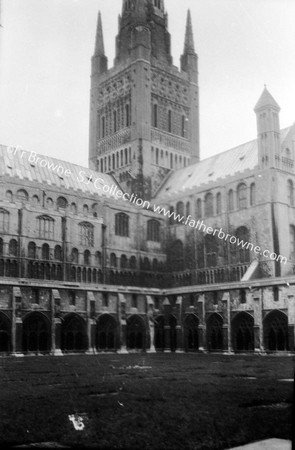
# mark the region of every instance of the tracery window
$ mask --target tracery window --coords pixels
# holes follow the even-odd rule
[[[115,234],[118,236],[128,237],[129,235],[129,216],[124,213],[119,213],[115,215]]]
[[[242,183],[240,184],[239,185],[237,191],[237,199],[238,207],[239,209],[243,209],[247,207],[247,188],[246,184]]]
[[[0,211],[0,232],[5,233],[7,233],[9,230],[9,212],[4,209],[1,208]]]
[[[160,240],[160,223],[156,220],[155,220],[151,219],[153,220],[149,220],[147,224],[147,239],[148,241],[159,242]]]
[[[54,219],[48,216],[41,216],[37,218],[37,228],[39,233],[39,237],[43,239],[53,239],[54,235]]]
[[[94,227],[91,223],[85,222],[83,222],[79,224],[80,238],[80,244],[84,246],[91,247],[94,245]]]

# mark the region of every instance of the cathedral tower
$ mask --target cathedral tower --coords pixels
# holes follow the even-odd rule
[[[125,191],[136,193],[146,199],[151,198],[170,171],[183,167],[199,160],[199,103],[198,80],[198,57],[195,53],[191,17],[188,11],[184,49],[179,69],[173,65],[170,47],[170,35],[168,31],[168,20],[163,0],[122,0],[122,13],[119,17],[119,28],[116,40],[116,54],[113,68],[109,69],[104,51],[101,17],[98,17],[95,50],[92,62],[90,118],[90,133],[89,166],[101,172],[112,173]]]

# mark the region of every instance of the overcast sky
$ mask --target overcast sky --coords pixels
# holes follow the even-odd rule
[[[20,145],[27,149],[87,166],[88,153],[89,96],[90,80],[90,60],[94,47],[97,13],[101,9],[106,53],[109,59],[109,68],[113,65],[115,38],[117,31],[117,16],[121,12],[122,0],[2,0],[2,21],[0,51],[0,144]],[[187,8],[191,9],[196,51],[199,56],[201,159],[256,138],[256,124],[253,109],[265,84],[281,107],[281,127],[290,126],[295,120],[295,0],[166,0],[165,4],[169,17],[169,28],[172,38],[172,52],[175,65],[179,66],[179,58],[183,48],[186,14]]]

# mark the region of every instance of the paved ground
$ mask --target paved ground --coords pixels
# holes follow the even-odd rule
[[[261,441],[254,443],[248,444],[244,446],[241,446],[230,449],[233,450],[291,450],[292,445],[291,441],[280,439],[270,439],[262,441]]]

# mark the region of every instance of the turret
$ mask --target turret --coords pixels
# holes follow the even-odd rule
[[[279,158],[280,150],[280,132],[279,117],[280,107],[265,86],[265,87],[254,109],[257,119],[258,146],[259,160],[259,166],[262,168],[276,167],[276,157]]]

